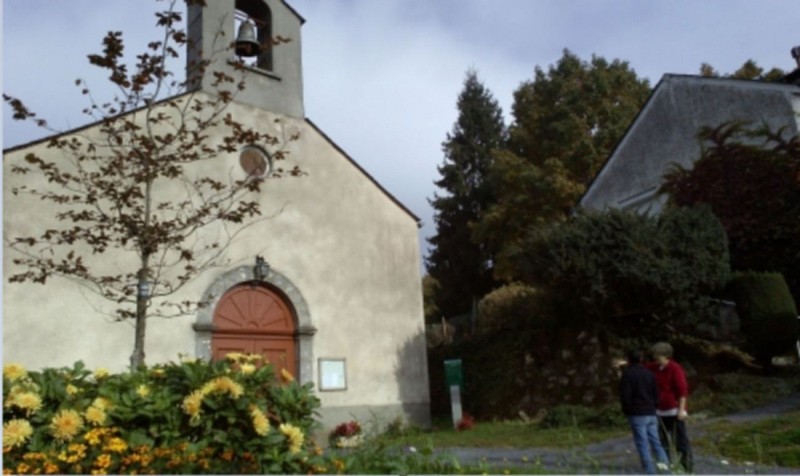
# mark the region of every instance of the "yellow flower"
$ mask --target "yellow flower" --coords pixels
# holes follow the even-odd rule
[[[54,437],[59,440],[68,441],[75,437],[82,428],[83,426],[83,420],[79,414],[74,410],[62,410],[52,418],[50,425],[50,430]]]
[[[258,362],[264,359],[264,355],[258,354],[253,353],[246,356],[245,359],[246,360],[251,363]]]
[[[243,353],[237,352],[231,352],[226,355],[226,359],[227,359],[233,362],[238,362],[244,359],[245,359],[245,355]]]
[[[79,389],[73,385],[72,384],[68,384],[66,388],[66,391],[69,396],[73,396],[79,393]]]
[[[216,389],[216,385],[215,380],[213,380],[206,382],[201,388],[200,393],[205,396],[206,395],[213,393]]]
[[[83,438],[88,443],[93,446],[97,446],[101,442],[101,438],[107,433],[107,429],[93,429],[86,432]]]
[[[244,392],[242,386],[228,377],[222,376],[224,377],[219,377],[213,380],[213,385],[214,391],[221,393],[227,393],[234,399],[239,398]]]
[[[256,371],[256,366],[250,363],[244,363],[240,365],[240,371],[244,374],[250,374]]]
[[[10,405],[14,405],[26,411],[28,415],[34,413],[40,409],[42,405],[42,401],[40,396],[33,392],[20,392],[14,394],[13,398],[10,399]]]
[[[95,459],[94,466],[99,469],[104,469],[108,468],[111,464],[112,460],[111,456],[107,454],[101,454]]]
[[[165,372],[163,368],[155,368],[151,370],[151,374],[155,377],[161,377],[165,375]]]
[[[44,461],[47,458],[45,454],[37,452],[30,452],[23,455],[23,459],[26,461],[35,461],[40,460]]]
[[[286,436],[289,443],[289,452],[292,454],[299,452],[302,446],[304,439],[304,435],[302,430],[292,425],[287,423],[280,424],[279,430]]]
[[[86,452],[87,447],[82,444],[70,444],[68,447],[68,451],[72,452],[77,459],[76,461],[84,457]]]
[[[106,410],[111,409],[112,405],[111,401],[106,398],[102,397],[97,397],[92,403],[91,405],[103,410]]]
[[[140,397],[144,398],[148,396],[150,392],[150,390],[147,385],[143,384],[142,384],[137,387],[136,392]]]
[[[105,451],[111,452],[122,453],[126,451],[128,447],[127,443],[122,439],[118,437],[113,437],[115,438],[111,438],[104,448]]]
[[[182,408],[184,412],[192,417],[198,416],[201,410],[202,400],[203,402],[204,394],[200,391],[196,391],[185,397],[182,404]]]
[[[18,474],[26,474],[31,472],[31,469],[29,465],[25,463],[21,463],[17,466],[16,470]]]
[[[269,431],[270,428],[268,419],[260,409],[256,405],[251,405],[250,409],[250,413],[254,429],[257,434],[261,436],[265,436]]]
[[[295,380],[293,375],[285,368],[281,368],[281,375],[282,379],[286,382],[291,382]]]
[[[84,416],[86,420],[96,426],[100,426],[104,425],[106,421],[107,415],[104,409],[98,406],[91,405],[86,411]]]
[[[4,365],[3,370],[3,377],[6,378],[12,382],[16,381],[27,376],[27,372],[25,368],[20,364],[16,363],[12,363]]]
[[[97,368],[94,372],[94,376],[96,380],[98,380],[106,377],[110,374],[109,373],[108,369],[104,368]]]
[[[27,420],[21,419],[13,419],[6,422],[3,426],[3,433],[2,437],[3,443],[3,448],[8,447],[12,448],[24,445],[33,433],[33,429],[31,425]]]

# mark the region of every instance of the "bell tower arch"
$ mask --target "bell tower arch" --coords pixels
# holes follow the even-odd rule
[[[191,79],[193,89],[214,93],[215,89],[211,86],[215,71],[223,72],[238,80],[244,73],[246,88],[242,91],[236,91],[236,102],[247,104],[273,112],[297,118],[304,118],[301,42],[301,29],[304,19],[283,0],[216,0],[207,1],[205,7],[196,2],[188,2],[188,25],[187,78]],[[255,41],[263,47],[254,61],[237,56],[234,44],[242,22],[251,23],[255,34]],[[278,36],[290,40],[273,47],[269,40]],[[196,65],[209,63],[202,71]],[[246,66],[242,69],[237,67],[241,60]],[[230,85],[231,91],[235,91],[235,85]]]

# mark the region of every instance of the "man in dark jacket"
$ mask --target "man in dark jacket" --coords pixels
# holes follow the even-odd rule
[[[628,355],[628,364],[622,371],[620,383],[620,400],[623,412],[626,416],[630,424],[635,445],[639,454],[643,470],[648,474],[656,474],[656,468],[650,450],[654,452],[659,466],[666,470],[668,466],[668,459],[660,440],[656,412],[658,401],[658,389],[654,374],[644,366],[645,353],[640,350],[631,350]]]

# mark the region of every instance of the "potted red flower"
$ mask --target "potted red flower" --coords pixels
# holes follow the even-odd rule
[[[349,448],[356,447],[362,442],[362,429],[360,425],[357,421],[353,420],[352,421],[341,423],[331,432],[329,440],[331,446],[338,448]]]

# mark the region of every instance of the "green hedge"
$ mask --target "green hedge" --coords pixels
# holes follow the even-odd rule
[[[789,351],[797,340],[799,330],[796,307],[784,277],[779,273],[768,273],[746,272],[735,274],[728,287],[731,298],[736,302],[742,331],[746,337],[749,349],[760,363],[768,365],[773,357]]]

